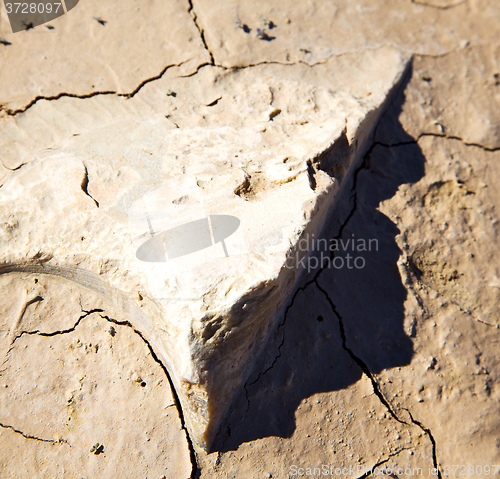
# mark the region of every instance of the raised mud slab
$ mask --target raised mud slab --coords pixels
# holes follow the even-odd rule
[[[247,378],[299,276],[307,250],[298,244],[320,233],[346,179],[351,176],[371,140],[374,126],[406,69],[408,60],[393,48],[382,49],[337,57],[316,65],[264,65],[233,71],[207,65],[194,77],[173,79],[167,89],[160,84],[127,102],[119,98],[96,97],[83,104],[71,98],[37,105],[39,128],[34,138],[25,142],[24,156],[12,153],[12,162],[24,164],[5,176],[0,191],[1,272],[19,271],[59,275],[98,292],[126,312],[128,320],[147,340],[171,374],[190,433],[198,444],[208,449],[235,393]]]

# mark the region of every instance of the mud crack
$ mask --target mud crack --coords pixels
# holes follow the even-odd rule
[[[48,333],[37,330],[33,331],[23,331],[19,334],[15,336],[12,340],[9,348],[5,354],[4,359],[2,366],[3,366],[8,362],[9,355],[14,348],[16,341],[21,337],[25,335],[36,335],[46,337],[50,337],[62,334],[66,334],[74,331],[83,319],[92,314],[97,312],[101,312],[104,310],[97,309],[86,311],[82,309],[83,315],[79,317],[75,324],[71,328],[64,330],[60,330]],[[33,300],[26,304],[22,311],[21,318],[24,313],[28,305],[35,301],[44,299],[38,296]]]
[[[435,439],[432,434],[429,428],[425,427],[422,423],[415,419],[413,417],[411,413],[408,409],[404,408],[408,413],[410,417],[411,422],[417,426],[428,435],[430,440],[432,444],[432,450],[434,467],[438,473],[438,477],[441,479],[441,474],[440,470],[438,466],[437,453],[437,447]]]
[[[416,426],[422,430],[426,436],[428,436],[432,446],[433,467],[437,470],[439,479],[442,477],[437,457],[437,445],[430,429],[425,426],[420,422],[414,419],[410,412],[406,409],[410,417],[411,422],[407,422],[399,417],[383,394],[376,379],[367,366],[347,345],[347,340],[343,320],[334,303],[327,292],[319,283],[319,278],[329,263],[325,263],[322,267],[318,269],[313,278],[297,289],[285,311],[283,320],[278,326],[278,333],[285,326],[289,311],[293,305],[299,293],[306,290],[310,286],[314,284],[323,294],[329,304],[332,311],[337,318],[342,342],[342,347],[370,381],[375,395],[387,410],[392,417],[398,422],[406,426]],[[357,188],[359,173],[367,167],[368,161],[371,153],[376,146],[383,146],[387,147],[400,146],[403,144],[415,144],[424,134],[417,139],[393,145],[388,145],[378,142],[373,142],[365,154],[362,163],[356,170],[353,176],[353,183],[349,200],[353,202],[349,213],[341,225],[335,239],[341,239],[345,229],[357,210]],[[285,334],[283,329],[283,338],[278,347],[278,352],[271,365],[258,375],[258,376],[250,385],[257,383],[261,377],[271,370],[281,356],[281,349],[285,342]],[[330,259],[333,260],[336,251],[330,252]],[[381,465],[390,459],[386,459],[378,464]],[[247,394],[247,386],[245,383],[245,391]],[[249,401],[248,394],[247,395],[247,401]]]
[[[55,444],[64,444],[70,447],[72,446],[64,439],[54,440],[41,438],[27,434],[17,429],[10,425],[7,425],[0,423],[0,427],[11,430],[27,439],[35,440],[37,441]]]
[[[25,335],[36,335],[46,337],[52,337],[58,335],[70,333],[76,329],[83,319],[94,313],[104,312],[102,309],[95,309],[88,311],[82,309],[83,315],[78,318],[78,319],[72,327],[64,330],[59,330],[51,332],[40,332],[39,330],[31,331],[23,331],[19,334],[14,337],[12,341],[9,349],[6,354],[7,355],[11,352],[13,348],[16,341],[20,338]]]
[[[7,170],[12,171],[16,171],[23,167],[27,163],[22,163],[16,167],[14,168],[10,168],[4,165],[2,161],[0,159],[0,164]],[[1,106],[0,109],[1,111]]]
[[[210,65],[215,65],[215,62],[213,54],[207,44],[203,28],[201,28],[198,22],[198,17],[195,12],[194,9],[192,0],[188,0],[189,8],[187,12],[191,14],[194,23],[199,32],[200,36],[202,42],[204,47],[208,53],[210,57]]]
[[[84,164],[85,173],[84,177],[82,181],[81,188],[84,193],[94,201],[97,207],[98,208],[99,208],[99,204],[97,200],[96,201],[88,191],[89,176],[87,167]]]
[[[358,176],[361,170],[365,168],[367,159],[375,145],[374,143],[366,152],[361,164],[355,171],[353,177],[353,185],[351,189],[351,195],[350,200],[353,199],[353,207],[340,227],[337,235],[334,239],[340,239],[345,228],[353,216],[357,208],[357,198],[356,191]],[[313,284],[318,285],[317,281],[319,277],[328,264],[326,261],[325,263],[315,274],[313,278],[305,283],[304,285],[297,288],[284,312],[284,317],[283,321],[279,323],[277,330],[278,336],[281,329],[284,327],[287,320],[289,310],[291,309],[299,293],[304,291]],[[285,342],[285,333],[283,329],[283,338],[278,347],[278,352],[271,365],[259,374],[257,378],[247,386],[250,386],[258,382],[262,376],[263,376],[272,369],[281,356],[281,349]],[[334,252],[330,251],[330,259],[333,260]],[[247,393],[246,384],[244,385],[245,390]]]
[[[161,79],[170,68],[179,67],[191,60],[191,58],[176,64],[170,64],[163,68],[160,73],[141,81],[135,89],[127,93],[120,93],[114,90],[108,90],[96,91],[89,93],[79,94],[68,92],[61,92],[55,95],[38,95],[23,107],[16,109],[9,109],[0,103],[0,113],[3,112],[9,116],[14,116],[26,112],[40,100],[55,101],[65,97],[69,98],[86,99],[102,95],[113,95],[130,99],[134,97],[144,86],[151,82]],[[245,65],[237,66],[225,66],[216,63],[212,53],[205,40],[204,31],[197,22],[198,18],[193,8],[192,1],[188,0],[190,7],[188,12],[192,14],[194,22],[200,34],[204,47],[210,55],[210,62],[204,62],[200,64],[190,73],[183,75],[179,75],[179,78],[188,78],[194,76],[203,68],[207,66],[212,66],[220,68],[227,71],[236,71],[268,64],[273,65],[292,66],[302,64],[312,67],[326,63],[333,57],[340,57],[352,53],[351,51],[337,54],[333,54],[321,61],[310,63],[300,60],[294,62],[268,61],[262,61]],[[386,44],[381,44],[378,49]],[[20,169],[22,165],[14,169]],[[447,51],[444,55],[451,53]]]
[[[62,92],[56,95],[49,96],[39,95],[37,96],[22,108],[12,110],[6,108],[2,105],[0,105],[0,112],[4,111],[7,115],[12,116],[25,112],[38,102],[39,100],[55,101],[64,97],[82,99],[86,99],[102,95],[114,95],[128,99],[134,97],[146,84],[159,79],[171,68],[175,67],[179,67],[190,60],[189,59],[177,64],[170,64],[163,68],[159,74],[144,80],[132,91],[128,93],[119,93],[113,90],[109,90],[97,91],[85,94],[78,94],[67,92]]]
[[[390,461],[391,458],[398,456],[401,452],[411,450],[414,448],[401,448],[399,450],[388,455],[387,458],[378,462],[374,465],[365,473],[357,478],[358,479],[364,479],[373,475],[373,471],[389,461]]]
[[[191,60],[192,59],[188,59],[178,64],[172,64],[168,65],[157,75],[146,79],[141,82],[132,92],[128,93],[121,93],[117,95],[129,99],[133,97],[147,84],[154,81],[161,79],[168,70],[173,67],[179,67]]]
[[[388,148],[416,144],[424,137],[433,137],[446,139],[453,140],[457,140],[461,142],[466,146],[471,147],[477,147],[489,152],[495,152],[500,151],[500,147],[491,148],[480,144],[471,142],[467,142],[460,137],[456,136],[437,133],[423,132],[415,139],[396,143],[390,144],[379,142],[374,142],[373,146],[380,146]]]
[[[338,319],[343,348],[355,363],[356,363],[371,382],[374,393],[390,414],[396,421],[407,426],[414,425],[418,427],[428,436],[432,445],[433,467],[437,470],[439,479],[442,478],[437,457],[437,445],[430,429],[426,427],[420,422],[414,419],[409,410],[405,408],[403,409],[409,413],[411,424],[399,418],[394,410],[379,388],[378,382],[367,366],[352,350],[348,348],[346,335],[343,320],[335,305],[326,290],[316,283],[318,288],[323,294],[327,300],[334,314]]]
[[[326,267],[322,267],[317,272],[314,277],[309,283],[315,283],[316,287],[322,292],[338,320],[342,343],[342,347],[370,381],[375,395],[388,411],[391,416],[398,422],[407,426],[416,425],[428,436],[432,445],[433,463],[435,469],[437,469],[439,479],[441,479],[441,473],[438,466],[436,442],[430,430],[421,423],[415,420],[409,412],[411,423],[408,423],[399,417],[381,391],[377,381],[367,366],[347,345],[347,339],[343,320],[328,292],[319,284],[319,278]],[[350,212],[339,229],[336,239],[341,239],[345,228],[357,210],[357,186],[359,174],[366,167],[370,155],[374,148],[379,145],[385,146],[378,142],[374,142],[366,153],[363,159],[363,163],[359,166],[354,175],[353,184],[351,191],[353,202],[353,206]],[[418,143],[418,139],[405,143],[410,144]],[[329,259],[333,259],[336,251],[332,251]]]
[[[138,330],[128,321],[119,321],[104,314],[100,314],[101,318],[105,319],[110,322],[118,325],[130,327],[142,340],[148,348],[153,359],[162,369],[167,379],[171,389],[175,407],[176,407],[181,423],[181,427],[185,433],[189,451],[191,464],[192,468],[191,472],[190,479],[194,479],[198,477],[199,467],[198,467],[196,455],[193,443],[186,425],[184,414],[182,408],[182,406],[170,375],[167,369],[156,354],[152,346],[142,333],[142,332]]]
[[[56,95],[48,96],[38,95],[26,105],[19,109],[11,110],[4,107],[0,105],[0,111],[4,111],[7,115],[12,116],[25,112],[39,101],[42,100],[52,101],[57,100],[63,97],[76,98],[82,99],[91,98],[95,96],[102,95],[114,95],[118,93],[115,91],[97,91],[92,93],[84,94],[78,94],[62,92]]]

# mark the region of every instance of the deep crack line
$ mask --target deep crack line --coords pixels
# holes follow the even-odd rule
[[[81,184],[81,188],[84,193],[94,201],[98,209],[99,207],[99,203],[88,191],[89,176],[87,167],[84,165],[85,174]]]
[[[500,147],[491,148],[480,144],[476,143],[467,142],[460,137],[452,135],[447,135],[443,133],[439,133],[423,132],[415,139],[394,143],[393,144],[380,142],[378,141],[374,142],[373,146],[381,146],[387,148],[397,147],[418,144],[421,139],[425,137],[430,137],[441,138],[451,140],[456,140],[462,142],[466,146],[471,147],[475,147],[485,150],[483,151],[494,152],[500,151]]]
[[[28,163],[22,163],[16,167],[14,168],[10,168],[6,166],[5,165],[0,159],[0,165],[4,167],[6,169],[10,171],[16,171],[20,169],[25,165]],[[1,107],[0,105],[0,109],[1,111]]]
[[[10,116],[14,116],[18,114],[23,113],[34,105],[41,100],[54,101],[64,97],[84,99],[91,98],[98,95],[113,95],[117,94],[117,91],[98,91],[86,94],[77,94],[62,92],[56,95],[48,96],[38,95],[26,105],[19,109],[14,110],[6,109],[0,104],[0,111],[5,111],[6,114]]]
[[[25,112],[38,102],[39,100],[54,101],[64,97],[82,99],[86,99],[102,95],[114,95],[128,99],[133,97],[147,84],[162,78],[166,71],[173,67],[179,67],[192,59],[189,59],[177,64],[170,64],[163,68],[159,74],[142,81],[132,92],[126,93],[118,93],[117,91],[111,90],[97,91],[86,94],[79,94],[63,92],[56,95],[49,96],[39,95],[37,96],[26,105],[21,108],[13,110],[5,108],[3,105],[0,105],[0,112],[4,111],[7,115],[12,116]]]
[[[74,331],[81,321],[88,316],[93,313],[102,312],[102,310],[98,309],[88,311],[82,310],[85,314],[79,317],[75,324],[71,328],[64,330],[60,330],[48,333],[42,332],[38,330],[32,331],[23,331],[17,335],[13,338],[9,348],[5,354],[4,359],[2,366],[6,364],[9,359],[9,355],[14,348],[15,343],[18,339],[24,335],[37,335],[45,337],[50,337],[62,334],[66,334]],[[0,373],[5,370],[3,368]],[[39,297],[35,298],[36,301]]]
[[[285,342],[285,331],[283,331],[283,335],[282,340],[278,347],[278,352],[271,365],[263,371],[259,373],[257,378],[251,383],[248,386],[251,386],[258,382],[262,376],[263,376],[272,369],[278,360],[281,356],[281,349]],[[280,331],[285,325],[288,313],[288,312],[292,307],[300,291],[305,291],[310,284],[306,284],[305,286],[299,287],[293,296],[289,304],[285,310],[284,317],[283,321],[278,325],[277,330],[277,335],[279,335]],[[247,385],[246,383],[244,386],[245,391],[247,394],[247,401],[248,397]],[[248,412],[248,406],[247,409]]]
[[[78,94],[66,92],[61,92],[55,95],[43,96],[45,95],[38,95],[25,106],[18,109],[9,109],[0,103],[0,112],[4,111],[9,116],[14,116],[25,112],[41,100],[54,101],[64,97],[82,99],[86,99],[102,95],[114,95],[128,99],[132,98],[147,84],[162,78],[166,71],[173,67],[179,67],[193,59],[191,58],[176,64],[170,64],[163,68],[159,74],[144,80],[132,91],[128,93],[119,93],[114,90],[109,90],[97,91],[85,94]],[[361,49],[330,55],[326,59],[314,63],[310,63],[300,60],[293,62],[284,62],[271,60],[258,62],[240,66],[226,66],[215,63],[214,57],[205,40],[204,31],[197,23],[198,18],[193,9],[192,1],[188,0],[190,7],[188,11],[192,16],[195,24],[200,34],[204,47],[210,55],[210,62],[204,62],[198,65],[193,72],[178,77],[183,78],[188,78],[197,74],[202,67],[209,66],[215,66],[227,71],[236,71],[267,64],[272,65],[292,66],[300,64],[303,64],[309,67],[313,67],[327,63],[332,58],[347,55],[366,49]],[[375,48],[367,48],[368,50],[382,48],[386,44],[382,44]],[[442,54],[440,56],[445,56],[455,51]],[[13,170],[19,169],[21,165]]]
[[[177,64],[172,64],[168,65],[157,75],[149,78],[141,82],[136,88],[136,89],[129,93],[120,93],[117,95],[129,99],[133,97],[147,84],[154,81],[161,79],[168,70],[173,67],[179,67],[188,62],[193,58],[184,61]]]
[[[415,420],[409,411],[405,409],[410,414],[411,424],[400,419],[380,390],[378,383],[366,364],[347,347],[347,340],[343,321],[341,316],[326,290],[319,285],[319,277],[326,268],[328,262],[319,269],[311,280],[307,282],[295,292],[290,303],[285,311],[284,321],[277,328],[284,327],[289,309],[291,308],[299,292],[304,290],[312,284],[316,285],[326,298],[333,312],[338,320],[342,343],[343,348],[368,378],[371,382],[374,393],[396,421],[407,426],[416,425],[429,437],[432,445],[434,467],[438,472],[439,479],[441,479],[441,474],[438,463],[436,442],[429,428],[425,427],[421,422]],[[353,205],[349,213],[341,225],[335,238],[340,240],[345,229],[357,210],[357,187],[359,175],[362,170],[366,168],[370,155],[376,146],[383,146],[392,147],[378,142],[373,142],[366,152],[360,165],[355,171],[353,178],[353,184],[351,190],[351,199],[353,199]],[[283,331],[283,340],[278,348],[278,354],[271,366],[258,376],[258,377],[252,384],[256,383],[260,378],[272,368],[281,355],[281,348],[284,344],[285,336]],[[417,144],[419,139],[423,136],[432,134],[421,134],[418,139],[406,142],[403,144]],[[330,257],[334,259],[335,251],[332,251]]]
[[[39,438],[38,437],[27,434],[17,429],[10,425],[6,425],[2,423],[0,423],[0,427],[11,430],[27,439],[35,440],[37,441],[50,443],[55,444],[65,444],[71,447],[67,442],[67,441],[63,439],[55,440]]]
[[[378,383],[366,364],[347,347],[347,342],[344,324],[343,325],[343,320],[335,305],[331,299],[327,291],[317,282],[316,283],[317,288],[322,292],[330,306],[334,314],[338,318],[340,332],[342,343],[342,347],[348,354],[351,358],[360,368],[367,377],[371,381],[374,393],[386,408],[394,419],[400,423],[408,426],[411,425],[398,417],[392,407],[379,389]]]
[[[195,70],[190,73],[184,74],[176,78],[189,78],[198,74],[201,69],[208,66],[212,66],[230,72],[234,72],[250,68],[254,68],[263,65],[279,65],[287,67],[294,66],[302,64],[312,68],[316,66],[321,65],[326,63],[334,56],[341,56],[339,55],[332,55],[325,60],[314,63],[311,64],[301,60],[294,62],[284,62],[271,60],[267,61],[260,61],[260,62],[237,66],[227,66],[210,62],[204,62],[198,65]]]
[[[6,356],[11,352],[14,347],[14,343],[20,338],[25,335],[37,335],[45,337],[52,337],[58,335],[70,333],[76,329],[83,319],[94,313],[104,312],[102,309],[95,309],[88,311],[82,309],[83,315],[78,318],[78,319],[72,327],[64,330],[59,330],[52,332],[40,332],[39,330],[31,331],[23,331],[19,334],[15,336],[11,344],[9,349],[6,354]]]
[[[421,429],[429,438],[432,445],[433,464],[438,473],[438,478],[441,479],[441,474],[437,457],[437,450],[436,442],[429,428],[425,427],[422,423],[414,419],[409,410],[405,408],[403,409],[408,412],[411,420],[411,424],[399,418],[381,391],[379,387],[378,383],[366,364],[357,356],[353,352],[347,345],[346,335],[343,320],[335,305],[326,290],[320,286],[318,282],[316,282],[318,289],[322,292],[338,320],[343,349],[348,353],[352,360],[356,363],[371,382],[374,393],[385,407],[393,418],[398,422],[407,426],[415,425]]]
[[[188,0],[189,8],[187,12],[191,14],[194,23],[199,32],[200,36],[202,42],[204,47],[208,53],[210,57],[210,64],[215,66],[215,62],[214,57],[206,41],[204,31],[200,26],[198,22],[198,18],[194,9],[192,0]]]
[[[351,188],[351,195],[350,199],[353,199],[353,207],[341,225],[335,239],[341,239],[344,230],[356,211],[357,207],[357,191],[356,191],[359,173],[366,167],[369,156],[376,145],[375,141],[366,152],[361,163],[356,169],[353,175],[353,184]],[[289,310],[291,309],[299,293],[306,290],[311,284],[316,284],[319,277],[329,264],[326,263],[320,267],[312,279],[308,281],[302,286],[298,288],[293,295],[291,300],[285,310],[283,321],[278,325],[277,332],[279,334],[280,329],[284,327],[287,319]],[[283,338],[278,348],[278,352],[271,365],[262,372],[258,374],[258,377],[251,383],[248,386],[250,386],[258,382],[262,376],[263,376],[272,369],[281,356],[281,349],[285,341],[285,333],[283,330]],[[247,399],[247,412],[249,407],[248,393],[247,389],[247,383],[245,383],[244,387]],[[335,252],[331,250],[330,255],[330,261],[333,260]]]
[[[311,63],[301,60],[290,62],[285,62],[277,60],[264,60],[254,63],[250,63],[243,65],[238,65],[228,66],[216,63],[206,62],[200,63],[193,72],[181,75],[177,78],[188,78],[197,74],[203,67],[210,66],[220,68],[225,71],[234,72],[263,65],[279,65],[287,67],[299,65],[305,65],[308,67],[313,68],[328,63],[332,58],[336,58],[353,53],[354,52],[345,52],[347,53],[333,54],[327,57],[323,60]]]
[[[414,448],[402,448],[397,451],[393,453],[389,454],[387,458],[378,462],[374,465],[361,476],[356,479],[364,479],[369,477],[373,475],[374,470],[391,460],[392,457],[398,456],[401,452],[409,450],[411,450]]]
[[[167,369],[158,357],[150,343],[144,336],[141,331],[137,330],[129,321],[119,321],[104,314],[100,314],[101,318],[105,319],[110,322],[118,325],[130,327],[142,340],[146,344],[153,359],[162,369],[169,383],[172,394],[174,400],[174,404],[177,410],[181,424],[181,427],[185,433],[189,451],[192,469],[190,479],[194,479],[197,477],[199,469],[197,462],[194,446],[187,427],[181,403],[170,375]]]
[[[416,141],[418,142],[421,138],[430,136],[435,137],[448,139],[461,141],[465,146],[481,148],[482,149],[489,152],[495,152],[500,151],[500,147],[491,148],[480,144],[471,142],[467,142],[460,137],[452,135],[440,134],[437,133],[423,132],[418,137]]]
[[[417,425],[422,431],[428,435],[430,440],[432,444],[432,451],[434,467],[437,470],[439,479],[441,479],[441,473],[439,468],[439,464],[437,458],[437,447],[435,439],[432,434],[429,428],[425,427],[422,423],[415,419],[413,417],[411,413],[407,408],[403,408],[408,413],[413,424]]]

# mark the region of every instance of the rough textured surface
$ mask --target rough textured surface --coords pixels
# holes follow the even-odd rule
[[[11,274],[0,277],[2,291],[9,291],[9,297],[2,300],[0,317],[1,357],[0,434],[2,446],[0,450],[0,469],[2,477],[111,477],[122,474],[131,477],[188,477],[191,469],[186,439],[165,372],[153,358],[147,344],[117,315],[98,295],[94,295],[70,282],[45,275]],[[91,454],[91,449],[98,443],[97,451]]]
[[[484,466],[499,463],[500,451],[496,432],[500,415],[498,399],[499,364],[496,352],[499,339],[498,316],[498,265],[496,259],[499,198],[495,186],[498,176],[496,147],[472,145],[459,137],[461,127],[470,136],[484,133],[471,116],[461,116],[464,109],[476,107],[483,116],[495,115],[498,98],[488,87],[493,75],[477,76],[474,84],[456,78],[457,84],[475,93],[468,104],[445,97],[450,59],[446,56],[434,59],[415,57],[412,76],[379,124],[374,141],[343,205],[338,204],[326,239],[373,238],[378,240],[377,250],[358,253],[367,261],[364,269],[315,269],[305,278],[280,325],[274,348],[256,369],[228,423],[220,447],[222,455],[204,463],[205,478],[247,470],[264,471],[274,477],[291,477],[291,465],[302,462],[304,468],[325,464],[346,467],[358,463],[370,468],[382,463],[391,468],[422,467],[424,476],[435,465],[442,476],[453,474],[453,465]],[[385,424],[376,418],[377,433],[368,434],[362,444],[355,444],[361,433],[339,432],[363,395],[352,401],[337,420],[330,421],[328,403],[333,397],[337,406],[359,382],[359,376],[368,377],[379,407],[390,418]],[[473,62],[474,49],[466,49],[460,54],[453,53],[454,63],[474,72],[484,66]],[[303,436],[300,411],[315,398],[319,401],[309,414],[307,436]],[[449,104],[445,118],[437,118],[426,108],[438,102]],[[413,437],[407,444],[389,435],[398,428]],[[349,424],[353,427],[373,417],[367,406],[360,406],[366,415]],[[284,460],[261,454],[268,448],[286,455]],[[431,129],[439,119],[444,131]],[[340,443],[335,454],[327,448]],[[349,250],[336,253],[345,258]],[[333,433],[336,440],[324,440]],[[311,449],[301,452],[302,444]]]
[[[90,2],[85,2],[86,18],[67,15],[54,22],[62,50],[49,47],[48,61],[41,58],[46,34],[31,30],[23,37],[6,33],[3,8],[0,38],[2,89],[0,119],[0,192],[28,167],[33,174],[50,155],[80,150],[90,154],[90,138],[109,143],[110,150],[121,143],[131,145],[122,154],[144,159],[154,151],[137,152],[151,136],[174,135],[174,128],[248,127],[260,119],[275,128],[285,109],[271,121],[273,94],[265,90],[271,78],[313,83],[314,87],[349,92],[357,102],[365,100],[364,75],[352,75],[353,69],[372,64],[372,71],[383,75],[384,44],[413,56],[411,76],[377,127],[375,139],[353,181],[344,185],[324,236],[327,240],[378,239],[377,249],[360,252],[367,264],[361,270],[312,268],[300,283],[259,359],[221,427],[211,455],[196,447],[181,428],[188,419],[179,403],[179,422],[160,427],[177,452],[152,460],[162,439],[135,443],[146,459],[137,462],[129,449],[120,451],[120,460],[139,468],[128,474],[132,477],[295,477],[293,467],[358,467],[346,476],[357,478],[373,466],[422,468],[421,477],[453,475],[453,464],[486,466],[499,463],[498,425],[498,271],[496,258],[498,231],[497,159],[499,144],[499,5],[493,0],[403,0],[396,2],[282,2],[277,6],[226,2],[220,8],[198,0],[163,7],[150,2],[147,9],[175,9],[178,32],[165,51],[158,47],[158,38],[170,35],[166,16],[120,16],[124,31]],[[87,289],[79,289],[84,309],[100,308],[106,311],[84,317],[74,332],[51,337],[23,334],[10,351],[9,332],[24,296],[16,291],[17,278],[5,274],[2,321],[7,323],[1,348],[8,365],[27,364],[17,345],[38,348],[43,341],[67,338],[102,314],[135,322],[158,313],[144,288],[131,287],[125,295],[93,285],[113,303],[125,306],[111,315]],[[15,477],[53,477],[60,473],[58,449],[65,443],[47,443],[25,437],[35,433],[56,441],[67,436],[56,431],[58,408],[53,416],[36,424],[12,412],[12,429],[0,428],[2,464]],[[95,169],[104,155],[98,149],[87,165],[88,183],[81,163],[67,166],[74,179],[60,189],[61,204],[72,211],[64,191],[84,184],[88,195],[77,196],[85,210],[110,214],[112,202],[136,180],[133,174],[114,177],[107,168]],[[53,311],[61,309],[71,283],[55,278],[57,292],[44,282],[46,299],[29,304],[24,326],[47,332],[70,328],[75,322],[62,320],[83,315],[78,301],[66,315],[53,315],[41,305],[53,297]],[[82,464],[79,477],[116,477],[120,464],[92,472],[104,455],[85,454],[73,462]],[[47,387],[37,403],[37,409],[57,404],[54,386],[69,379],[65,373],[58,379],[41,381]],[[8,216],[2,230],[2,245],[9,245],[18,225]],[[43,76],[23,75],[26,64],[37,68],[50,60]],[[252,200],[245,175],[236,189],[250,205]],[[8,415],[11,405],[6,403],[6,389],[0,389],[0,414]],[[27,200],[25,221],[48,221],[46,214],[34,216]],[[96,418],[110,407],[105,397],[98,394]],[[295,104],[299,113],[310,90],[301,88]],[[99,265],[106,281],[113,276],[114,263]],[[18,411],[31,411],[30,402],[18,396]],[[110,93],[87,97],[100,82]],[[243,100],[233,87],[239,81],[247,82]],[[130,363],[122,356],[113,367],[129,371]],[[107,34],[108,50],[86,47],[94,41],[99,46]],[[290,84],[276,88],[291,100]],[[44,460],[46,474],[29,465]],[[255,29],[263,27],[267,17],[266,36],[257,37]],[[86,44],[84,49],[71,41],[72,33]],[[53,365],[45,362],[39,368],[50,375]],[[155,405],[149,405],[147,418],[159,413]],[[98,234],[109,240],[109,223]],[[138,43],[129,42],[131,31],[138,31]],[[237,18],[250,29],[249,34],[235,24]],[[64,58],[72,68],[54,68]],[[120,425],[116,434],[129,434],[128,426]],[[123,424],[134,415],[118,412]],[[59,98],[54,101],[37,100],[37,95]],[[98,423],[99,419],[88,419],[85,428]],[[8,372],[0,366],[0,384]],[[38,170],[40,180],[48,176],[43,168]],[[60,235],[54,234],[53,245],[61,243]],[[30,316],[35,309],[41,312],[40,319]],[[147,340],[159,356],[161,348]],[[101,365],[98,352],[92,367]],[[94,16],[109,21],[103,27]],[[132,27],[140,22],[151,29]],[[335,253],[344,259],[349,251]],[[136,92],[132,98],[118,95]]]
[[[3,260],[6,268],[64,274],[69,268],[75,281],[117,296],[127,304],[134,324],[150,339],[170,369],[185,410],[187,423],[196,441],[208,448],[234,393],[251,371],[254,358],[264,345],[276,316],[301,270],[295,264],[306,252],[296,248],[300,239],[319,232],[341,186],[357,164],[387,96],[406,68],[406,60],[396,50],[384,48],[375,53],[355,55],[349,66],[349,75],[334,75],[339,62],[332,60],[313,69],[305,66],[265,66],[230,74],[208,66],[203,76],[223,95],[208,115],[200,114],[199,96],[188,77],[176,90],[176,98],[189,89],[193,98],[166,118],[161,113],[161,99],[155,106],[157,113],[142,117],[143,99],[136,101],[139,114],[110,121],[99,128],[79,129],[77,135],[68,133],[68,123],[52,121],[65,129],[68,136],[37,156],[5,180],[0,196],[4,239]],[[171,258],[166,238],[168,262],[145,262],[138,259],[155,256],[149,249],[142,257],[137,251],[160,238],[162,232],[201,220],[208,215],[228,215],[237,218],[239,232],[210,249]],[[150,304],[146,314],[142,311],[139,296]],[[94,113],[86,122],[93,125]],[[333,90],[328,88],[331,73]]]
[[[473,144],[488,150],[500,148],[500,117],[496,106],[500,100],[500,48],[497,43],[484,45],[471,47],[459,52],[455,52],[438,59],[416,56],[414,64],[415,78],[412,87],[408,92],[407,102],[403,107],[401,119],[406,131],[415,139],[423,134],[428,133],[460,139],[466,144]]]
[[[408,0],[395,2],[389,0],[374,2],[365,0],[354,2],[349,0],[316,3],[312,1],[296,2],[281,2],[275,6],[263,1],[248,3],[235,0],[225,2],[214,8],[209,0],[193,0],[200,27],[204,32],[206,42],[216,62],[226,66],[254,64],[263,61],[296,62],[316,63],[331,56],[359,50],[377,48],[383,45],[395,45],[402,49],[423,54],[437,55],[462,47],[469,43],[482,43],[481,31],[486,28],[496,29],[495,18],[485,6],[485,2],[463,2],[452,10],[432,10],[429,6]],[[237,18],[252,30],[248,33],[235,25]],[[266,28],[267,38],[256,38],[257,28]],[[263,25],[266,19],[274,24],[272,29]],[[458,21],[468,15],[468,22]]]
[[[2,7],[2,38],[11,44],[7,46],[0,44],[0,81],[2,85],[0,104],[4,109],[13,111],[25,109],[37,98],[53,98],[63,95],[90,96],[100,93],[132,94],[149,78],[160,77],[167,67],[183,64],[187,72],[192,71],[200,63],[209,59],[203,48],[196,28],[190,20],[187,3],[180,1],[164,3],[159,0],[146,3],[128,0],[116,5],[89,0],[81,1],[72,11],[48,24],[55,29],[49,30],[46,25],[18,34],[9,33],[6,11]],[[166,17],[169,17],[169,29],[164,28]],[[105,25],[100,24],[98,19],[106,21]]]

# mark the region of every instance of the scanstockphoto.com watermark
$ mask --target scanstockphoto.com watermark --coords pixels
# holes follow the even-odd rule
[[[306,269],[308,273],[319,268],[324,269],[341,269],[345,268],[350,269],[363,269],[366,265],[366,258],[362,255],[367,252],[378,251],[378,239],[372,239],[356,238],[353,233],[350,238],[336,238],[332,239],[316,238],[312,235],[306,235],[298,241],[295,249],[288,257],[286,261],[285,266],[290,269]]]
[[[343,478],[364,476],[365,477],[378,477],[382,479],[391,477],[394,479],[398,479],[403,476],[421,476],[423,473],[423,469],[418,467],[397,467],[393,468],[387,467],[376,467],[370,468],[366,465],[360,465],[345,467],[338,467],[331,465],[324,464],[314,467],[302,467],[295,465],[291,465],[288,473],[290,477],[334,477]],[[431,469],[429,469],[429,474],[433,475]]]
[[[387,478],[400,479],[404,477],[422,476],[424,474],[427,476],[439,476],[441,471],[441,476],[449,477],[460,476],[479,477],[491,475],[495,477],[500,473],[500,464],[468,464],[440,465],[440,470],[434,467],[427,466],[428,468],[403,466],[385,467],[382,466],[369,468],[367,465],[360,465],[344,467],[323,464],[313,467],[291,465],[288,473],[290,477],[335,477],[339,478],[362,477],[377,477],[381,479]]]

